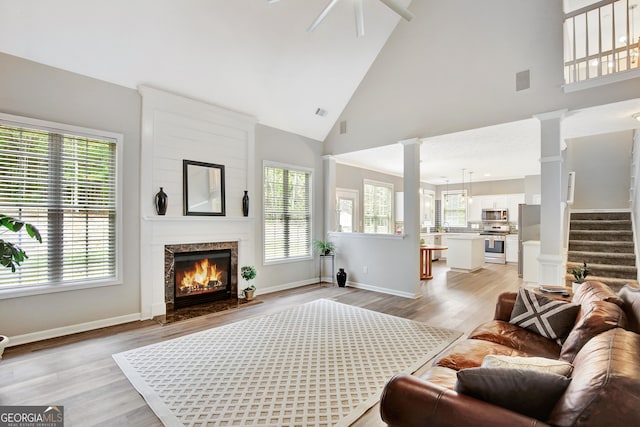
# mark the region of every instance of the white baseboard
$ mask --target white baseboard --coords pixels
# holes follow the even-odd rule
[[[348,281],[346,286],[382,293],[403,297],[412,299],[416,299],[421,296],[418,294],[413,294],[408,292],[404,292],[396,290],[369,285],[350,281]]]
[[[120,324],[141,320],[140,312],[106,319],[105,319],[57,328],[20,335],[10,337],[9,347],[63,336]]]
[[[294,288],[308,285],[317,283],[317,279],[308,279],[301,281],[295,282],[274,286],[263,288],[258,287],[256,291],[256,295],[262,295],[266,294]]]

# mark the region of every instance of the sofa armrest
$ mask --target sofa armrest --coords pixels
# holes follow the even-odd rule
[[[500,320],[508,322],[510,320],[511,314],[515,305],[517,293],[513,292],[504,292],[498,296],[494,317],[494,320]]]
[[[547,426],[543,422],[495,405],[464,395],[411,375],[401,374],[393,377],[386,385],[381,396],[380,407],[382,419],[391,427],[396,427],[428,426],[432,427],[475,426],[513,427],[522,426]]]

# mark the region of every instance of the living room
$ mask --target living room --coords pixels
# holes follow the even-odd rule
[[[0,9],[9,22],[0,31],[0,113],[120,134],[120,244],[118,280],[105,286],[77,286],[46,290],[20,289],[3,294],[0,303],[0,333],[10,336],[15,345],[151,318],[163,312],[161,245],[180,237],[192,242],[201,236],[238,240],[240,247],[238,264],[258,266],[258,296],[317,284],[318,258],[282,264],[263,262],[263,166],[265,161],[312,170],[312,239],[323,239],[332,228],[331,161],[326,157],[418,138],[425,138],[520,120],[559,110],[573,111],[640,98],[637,69],[627,72],[632,78],[570,92],[563,88],[563,13],[561,1],[414,2],[408,6],[415,18],[410,22],[403,21],[382,5],[377,5],[364,37],[355,37],[352,8],[341,5],[308,37],[305,28],[326,3],[318,0],[302,6],[286,1],[274,3],[244,0],[237,6],[211,5],[213,15],[220,6],[222,17],[197,28],[219,28],[215,35],[240,46],[245,42],[238,33],[243,9],[257,8],[251,15],[271,16],[295,6],[296,25],[285,32],[301,31],[297,37],[307,55],[329,64],[324,79],[336,85],[332,109],[317,96],[296,107],[310,116],[302,118],[284,109],[263,116],[253,111],[264,111],[278,94],[267,93],[253,99],[242,89],[243,102],[233,103],[228,94],[246,83],[241,80],[230,82],[216,76],[216,61],[196,74],[210,74],[216,82],[205,94],[177,80],[173,84],[149,74],[132,85],[113,83],[138,61],[151,63],[157,69],[170,68],[184,80],[191,80],[196,65],[187,64],[179,43],[156,48],[158,52],[128,49],[121,41],[110,43],[108,38],[91,41],[91,20],[101,13],[112,19],[130,6],[117,3],[95,12],[71,3],[33,7],[2,2]],[[226,218],[186,219],[182,214],[182,163],[183,159],[228,165]],[[420,238],[411,234],[407,239],[359,239],[342,253],[369,251],[386,257],[385,262],[405,267],[381,273],[371,287],[397,280],[396,295],[416,296],[418,259],[414,256]],[[244,133],[232,152],[220,155],[219,145],[204,154],[196,149],[207,143],[200,140],[171,152],[157,132],[197,131],[223,125]],[[366,45],[366,58],[359,64],[358,81],[340,84],[340,66],[330,67],[348,55],[358,55],[364,42],[373,38],[377,41]],[[317,74],[304,74],[306,65],[290,59],[272,80],[291,84],[293,93],[300,87],[299,78],[313,82]],[[55,18],[82,21],[85,31],[61,30],[54,23],[31,35],[22,21],[28,17],[43,26],[49,11]],[[136,21],[145,15],[137,9],[123,20],[98,19],[101,37],[113,30],[108,23],[135,31]],[[217,60],[228,63],[224,77],[253,67],[250,57],[237,58],[231,55]],[[154,210],[153,197],[162,186],[169,195],[167,218],[159,219]],[[317,47],[318,39],[330,38],[335,25],[340,27],[341,40],[324,48],[339,51],[330,55]],[[515,91],[515,74],[530,69],[530,89]],[[124,54],[105,62],[96,54],[103,43]],[[248,189],[251,204],[248,218],[242,215],[242,195]],[[89,68],[65,66],[64,57],[95,64]],[[148,21],[171,22],[169,12],[153,12]],[[265,18],[266,33],[287,28],[279,19],[272,24]],[[405,193],[418,184],[416,172],[405,176]],[[208,44],[198,45],[199,34],[189,39],[203,56]],[[326,119],[315,115],[316,107],[330,111]],[[379,21],[386,25],[386,34],[374,26]],[[269,77],[252,84],[270,86]],[[340,123],[346,121],[347,132],[340,134]],[[368,265],[384,265],[374,257]],[[603,172],[594,160],[594,174]],[[186,17],[181,26],[190,29]],[[236,21],[227,18],[234,12]]]

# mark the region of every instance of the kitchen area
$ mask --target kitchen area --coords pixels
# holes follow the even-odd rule
[[[445,261],[448,269],[453,271],[472,272],[484,267],[485,263],[500,264],[510,264],[518,266],[518,276],[532,282],[537,281],[537,268],[523,268],[527,265],[534,265],[539,251],[539,235],[540,213],[539,199],[534,196],[529,199],[539,204],[525,204],[525,193],[520,193],[496,195],[478,195],[466,200],[467,227],[452,227],[446,222],[441,221],[442,211],[441,200],[437,200],[432,225],[429,225],[429,215],[422,215],[423,221],[420,235],[422,247],[447,248],[447,249],[430,251],[432,261]]]

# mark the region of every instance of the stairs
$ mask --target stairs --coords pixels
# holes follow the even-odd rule
[[[586,280],[597,280],[609,285],[616,292],[627,283],[638,287],[636,261],[635,257],[631,214],[627,212],[596,212],[592,213],[571,213],[566,282],[569,287],[574,280],[571,270],[575,267],[580,267],[585,261],[592,272]]]

